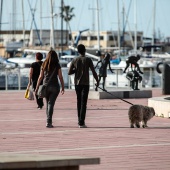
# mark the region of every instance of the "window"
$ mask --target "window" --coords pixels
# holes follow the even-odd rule
[[[113,36],[109,36],[109,41],[110,41],[114,40]]]
[[[97,40],[97,36],[92,36],[91,35],[90,40]]]
[[[109,36],[109,41],[117,41],[117,36]]]
[[[104,37],[102,36],[100,36],[100,40],[104,40]]]
[[[137,41],[141,41],[141,37],[139,36],[137,36]],[[133,42],[134,40],[134,36],[132,36]]]
[[[87,40],[87,36],[81,36],[81,40]]]
[[[98,40],[98,37],[96,36],[92,36],[91,35],[90,40]],[[104,37],[102,36],[100,36],[100,40],[104,40]]]
[[[141,37],[139,36],[137,36],[137,41],[141,41]]]

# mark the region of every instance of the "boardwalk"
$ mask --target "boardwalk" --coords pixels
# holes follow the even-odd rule
[[[59,94],[55,107],[53,122],[54,128],[50,129],[45,127],[46,121],[45,108],[37,111],[35,101],[29,101],[23,97],[24,95],[24,91],[0,91],[0,153],[11,153],[57,155],[79,156],[96,157],[100,157],[101,163],[98,165],[91,165],[81,166],[80,170],[170,170],[170,119],[166,118],[155,117],[148,122],[149,128],[131,129],[129,126],[127,112],[130,105],[118,99],[92,100],[88,100],[88,108],[87,112],[86,123],[89,128],[85,129],[79,129],[77,125],[76,106],[76,97],[75,92],[71,90],[67,90],[63,96]],[[128,99],[131,103],[147,105],[147,99]],[[161,89],[153,89],[153,96],[161,96]]]

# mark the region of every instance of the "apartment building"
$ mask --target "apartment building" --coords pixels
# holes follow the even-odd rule
[[[100,46],[101,48],[114,47],[118,47],[118,32],[116,31],[100,31],[99,36],[100,34]],[[93,47],[98,47],[98,32],[91,31],[87,31],[82,33],[81,36],[79,43],[83,43],[86,47],[95,48]],[[134,48],[134,41],[135,39],[134,32],[125,32],[123,35],[121,31],[120,36],[120,43],[121,47],[125,47]],[[143,42],[143,32],[137,32],[137,44],[138,46],[142,46]],[[77,31],[73,32],[72,33],[72,37],[75,41],[79,32]]]

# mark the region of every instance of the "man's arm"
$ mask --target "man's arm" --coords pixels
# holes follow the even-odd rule
[[[61,68],[58,70],[58,75],[61,85],[62,89],[61,87],[61,93],[63,96],[64,92],[64,82],[62,73]]]
[[[94,79],[95,77],[96,83],[97,88],[99,86],[99,82],[98,77],[96,72],[92,61],[91,62],[90,69],[91,69]]]
[[[75,72],[75,68],[73,62],[71,62],[68,72],[68,75],[74,74]]]

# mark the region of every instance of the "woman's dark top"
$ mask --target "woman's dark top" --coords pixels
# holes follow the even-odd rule
[[[32,80],[33,85],[32,83],[33,86],[34,91],[35,90],[37,83],[40,73],[41,66],[43,62],[41,61],[37,62],[35,62],[31,64],[31,68],[33,69]],[[42,85],[42,82],[41,83]]]
[[[101,62],[101,67],[99,69],[99,76],[102,77],[107,77],[107,65],[108,65],[110,61],[105,59],[102,59]]]
[[[48,86],[61,87],[59,86],[58,75],[58,71],[61,67],[59,63],[56,65],[56,69],[48,85]],[[48,72],[49,71],[44,71],[44,75],[43,84],[46,85],[47,85],[49,79],[54,70],[55,69],[52,70]]]

